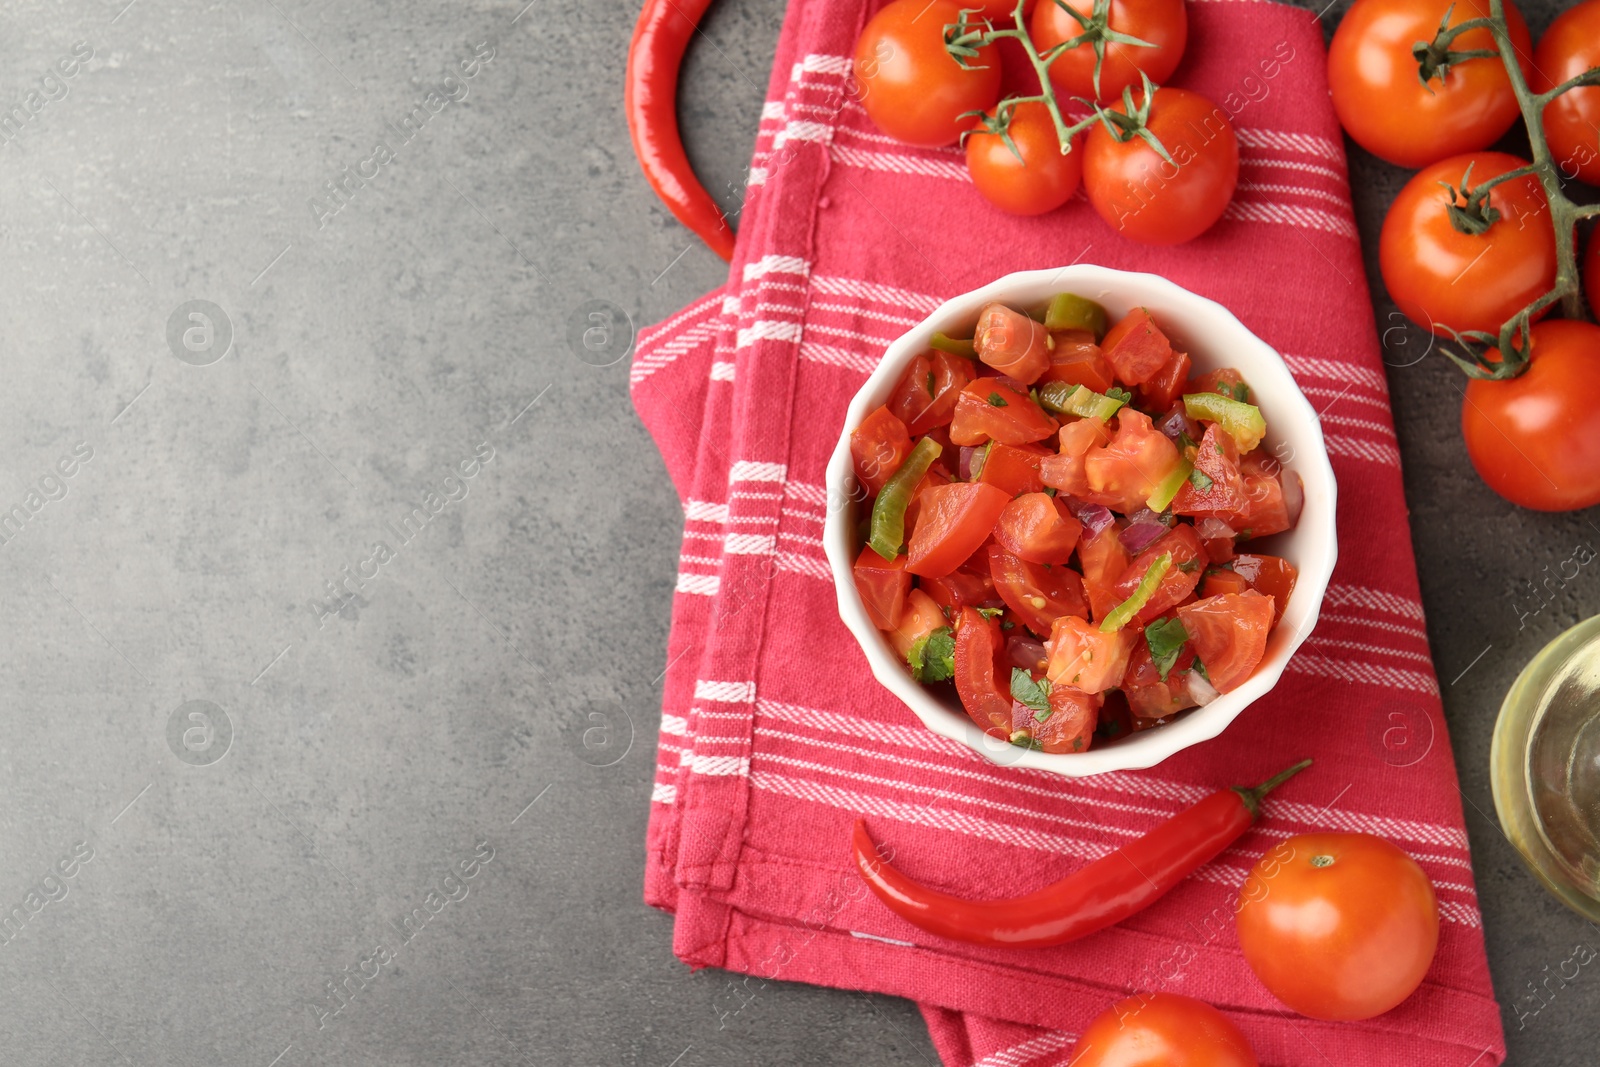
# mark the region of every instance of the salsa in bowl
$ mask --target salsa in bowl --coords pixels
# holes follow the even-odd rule
[[[948,302],[895,342],[852,403],[827,473],[831,507],[824,538],[843,619],[862,647],[875,676],[931,729],[998,761],[1076,776],[1147,766],[1222,731],[1243,708],[1269,690],[1314,624],[1336,555],[1335,487],[1316,416],[1278,355],[1222,307],[1158,277],[1084,265],[1015,274]]]

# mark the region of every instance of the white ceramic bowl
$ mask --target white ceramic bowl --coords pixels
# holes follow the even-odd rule
[[[849,405],[842,435],[826,469],[829,500],[844,503],[829,509],[824,537],[842,620],[859,642],[875,677],[937,734],[958,741],[998,763],[1040,769],[1071,777],[1149,767],[1185,748],[1218,736],[1242,710],[1275,686],[1291,656],[1314,627],[1337,554],[1335,522],[1336,487],[1316,412],[1299,390],[1279,354],[1252,333],[1227,309],[1158,276],[1086,265],[1015,273],[948,301],[889,346],[881,363]],[[1101,302],[1114,321],[1135,306],[1147,307],[1177,348],[1189,352],[1197,373],[1221,367],[1236,367],[1248,381],[1269,428],[1263,446],[1303,479],[1305,503],[1295,530],[1251,543],[1252,548],[1283,556],[1299,569],[1299,578],[1257,669],[1243,685],[1166,725],[1096,745],[1087,752],[1055,754],[1022,748],[985,734],[958,705],[918,683],[868,616],[852,579],[860,495],[855,482],[848,434],[875,408],[886,402],[909,360],[927,350],[934,332],[968,336],[982,306],[996,300],[1018,308],[1039,306],[1063,290]]]

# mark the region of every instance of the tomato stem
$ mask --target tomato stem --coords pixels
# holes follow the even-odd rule
[[[1503,0],[1490,0],[1490,16],[1450,27],[1448,11],[1432,46],[1448,45],[1457,35],[1479,27],[1491,31],[1528,133],[1533,160],[1530,165],[1489,180],[1472,191],[1476,195],[1500,181],[1531,174],[1537,178],[1546,197],[1556,248],[1557,272],[1553,287],[1503,323],[1496,337],[1477,330],[1453,335],[1466,355],[1442,349],[1470,377],[1503,381],[1526,371],[1531,345],[1529,334],[1533,316],[1559,301],[1565,319],[1586,319],[1575,246],[1576,222],[1600,214],[1600,205],[1579,206],[1567,198],[1561,184],[1559,170],[1549,150],[1544,127],[1544,108],[1557,96],[1579,86],[1600,85],[1600,67],[1591,68],[1544,93],[1533,94],[1519,64],[1506,19]]]

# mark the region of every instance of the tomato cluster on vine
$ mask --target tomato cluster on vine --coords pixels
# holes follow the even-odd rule
[[[972,182],[985,199],[1013,215],[1036,215],[1059,209],[1082,187],[1096,212],[1122,235],[1146,244],[1174,244],[1190,240],[1213,226],[1231,200],[1238,177],[1238,140],[1224,110],[1198,93],[1160,85],[1183,59],[1188,34],[1185,0],[892,0],[869,21],[858,42],[853,70],[863,108],[881,131],[906,144],[933,148],[962,144]],[[1000,40],[1018,41],[1040,86],[1038,94],[1003,98]]]

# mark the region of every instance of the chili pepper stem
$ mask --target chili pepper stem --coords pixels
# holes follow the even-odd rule
[[[1253,788],[1234,787],[1234,791],[1238,794],[1250,813],[1253,820],[1258,815],[1262,799],[1270,792],[1312,764],[1312,759],[1307,758],[1275,775]]]

